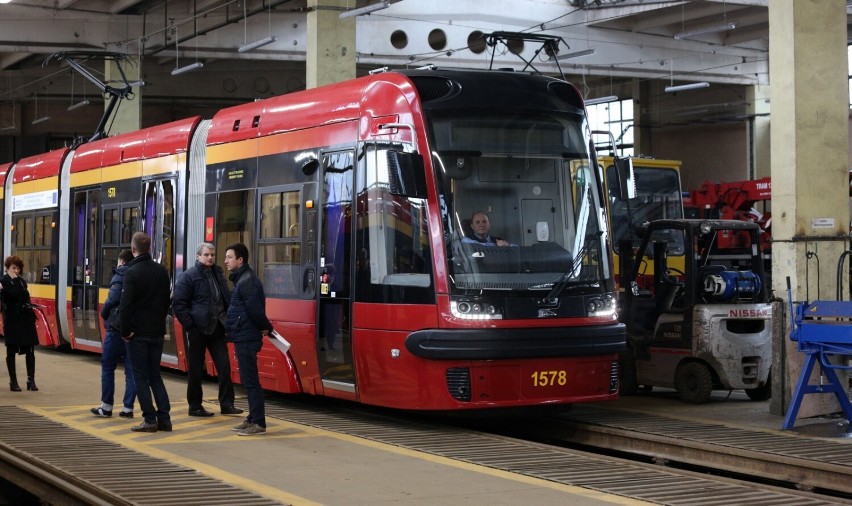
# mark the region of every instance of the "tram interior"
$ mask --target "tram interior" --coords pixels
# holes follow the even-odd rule
[[[451,247],[455,274],[477,274],[481,282],[489,279],[502,284],[511,283],[550,282],[555,274],[560,276],[572,268],[572,255],[567,246],[574,235],[571,200],[563,197],[570,187],[564,176],[568,171],[560,170],[564,161],[550,157],[527,158],[510,156],[472,156],[450,158],[444,162],[454,167],[448,172],[453,198],[453,229]],[[512,247],[492,247],[464,241],[463,237],[472,237],[471,218],[475,212],[487,212],[491,226],[491,235],[508,241]],[[464,280],[457,276],[456,281]]]

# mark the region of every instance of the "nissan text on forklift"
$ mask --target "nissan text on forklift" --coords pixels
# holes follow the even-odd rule
[[[620,303],[621,320],[627,325],[628,349],[621,356],[621,395],[629,395],[658,386],[676,389],[682,401],[697,404],[709,402],[713,390],[744,390],[751,401],[767,400],[771,395],[771,379],[772,306],[769,301],[760,245],[760,229],[756,223],[733,220],[662,219],[635,225],[635,238],[620,245],[622,299]],[[619,176],[628,180],[620,184],[631,185],[632,170],[619,170]]]

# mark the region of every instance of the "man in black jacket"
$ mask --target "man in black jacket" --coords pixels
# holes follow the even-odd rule
[[[248,249],[243,243],[228,245],[225,255],[225,265],[230,273],[229,279],[235,284],[226,316],[226,327],[229,341],[233,341],[238,363],[240,379],[247,392],[249,414],[244,422],[233,428],[240,436],[262,435],[266,433],[264,396],[258,373],[257,356],[263,345],[262,338],[272,332],[273,328],[265,313],[265,294],[262,284],[248,264]]]
[[[163,351],[167,315],[170,304],[170,276],[166,268],[153,260],[150,254],[151,237],[142,232],[137,232],[132,237],[131,248],[134,258],[124,276],[123,287],[119,307],[121,338],[128,342],[138,399],[144,419],[141,424],[131,429],[136,432],[172,431],[169,398],[160,371],[160,364]]]
[[[187,399],[189,407],[189,415],[203,417],[212,416],[213,412],[206,410],[202,405],[202,379],[205,368],[205,349],[209,351],[215,365],[218,381],[218,398],[222,414],[240,414],[244,411],[234,407],[234,388],[231,379],[231,370],[224,328],[225,314],[230,298],[230,293],[221,268],[215,264],[215,247],[212,243],[203,242],[198,245],[195,265],[183,273],[175,285],[173,300],[173,306],[175,314],[188,335],[187,363],[188,367]]]

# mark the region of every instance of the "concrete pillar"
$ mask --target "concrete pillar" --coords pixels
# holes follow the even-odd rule
[[[356,17],[342,19],[339,18],[340,12],[355,4],[350,0],[308,0],[306,70],[306,88],[312,88],[349,79],[356,77]]]
[[[749,113],[752,118],[747,134],[749,138],[746,144],[749,148],[750,153],[749,168],[748,174],[750,179],[758,179],[770,176],[771,166],[770,119],[769,115],[770,107],[770,86],[752,86],[747,88],[746,99],[749,103]]]
[[[122,99],[114,112],[114,119],[109,119],[106,126],[108,135],[115,135],[135,131],[142,128],[141,115],[141,87],[136,87],[132,90],[135,95],[130,99]],[[108,60],[105,63],[105,80],[110,86],[119,87],[123,85],[123,78],[114,61]],[[138,60],[131,56],[121,65],[128,82],[140,80],[140,66]],[[105,103],[105,108],[109,102],[108,97]]]
[[[648,118],[644,117],[643,109],[647,110],[650,99],[649,95],[650,83],[646,80],[635,79],[632,81],[633,111],[633,119],[634,153],[637,155],[642,154],[654,156],[651,150],[651,127],[652,121]]]
[[[846,247],[849,230],[848,159],[848,111],[846,3],[842,0],[775,0],[769,2],[771,105],[772,109],[771,150],[772,203],[773,219],[772,279],[775,294],[786,298],[786,277],[790,276],[794,300],[835,299],[837,261]],[[801,369],[802,357],[784,334],[775,344],[786,349],[786,362],[772,364],[774,375],[786,370],[787,389],[784,395],[775,388],[773,395],[787,400]],[[805,396],[798,417],[807,417],[839,411],[833,395],[811,395]]]

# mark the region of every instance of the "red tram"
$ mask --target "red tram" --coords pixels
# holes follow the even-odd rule
[[[4,251],[22,257],[34,302],[43,307],[39,326],[41,344],[99,352],[103,330],[98,315],[119,250],[128,247],[132,233],[141,229],[153,236],[152,255],[176,277],[194,262],[195,246],[202,241],[214,242],[220,262],[226,245],[239,241],[249,245],[251,263],[264,283],[270,321],[293,345],[286,356],[267,342],[258,357],[263,388],[281,392],[302,392],[403,409],[446,410],[521,406],[612,399],[617,395],[617,353],[625,348],[625,329],[616,321],[613,274],[600,173],[590,143],[582,98],[572,85],[551,78],[506,72],[423,70],[379,74],[225,109],[210,119],[195,117],[1,165]],[[489,212],[495,233],[513,243],[507,247],[485,246],[469,239],[469,219],[475,211]],[[185,341],[178,321],[170,321],[162,366],[185,370]]]

